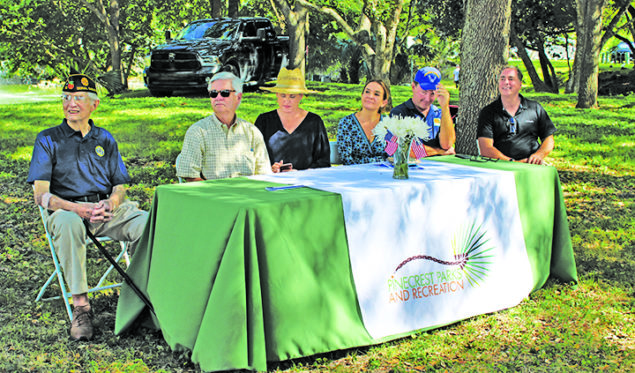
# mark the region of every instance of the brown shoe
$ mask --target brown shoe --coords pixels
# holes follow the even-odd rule
[[[85,340],[90,340],[93,335],[93,327],[92,323],[93,313],[89,304],[85,306],[80,306],[74,307],[73,312],[73,319],[71,324],[70,335],[71,339],[76,341]]]

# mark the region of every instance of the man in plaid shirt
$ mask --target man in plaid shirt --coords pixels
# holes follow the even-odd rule
[[[262,134],[253,124],[236,116],[236,110],[242,100],[242,81],[230,72],[220,72],[213,76],[209,83],[208,88],[211,104],[215,113],[193,124],[186,133],[181,154],[177,166],[177,176],[181,177],[188,181],[195,181],[272,173],[270,163]]]

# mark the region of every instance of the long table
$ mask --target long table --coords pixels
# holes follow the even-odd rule
[[[159,186],[156,190],[148,224],[127,272],[152,302],[156,314],[151,316],[129,286],[122,286],[117,312],[115,330],[118,335],[138,322],[151,320],[173,350],[190,349],[192,360],[208,371],[236,369],[266,370],[268,362],[384,342],[419,330],[431,329],[475,315],[514,306],[535,289],[542,287],[550,275],[570,283],[578,281],[558,175],[554,168],[502,162],[474,162],[454,157],[438,157],[412,168],[410,180],[392,180],[390,168],[379,165],[351,166],[291,173],[275,178],[242,178]],[[266,187],[299,183],[310,186],[270,191]],[[396,321],[406,315],[407,322]]]

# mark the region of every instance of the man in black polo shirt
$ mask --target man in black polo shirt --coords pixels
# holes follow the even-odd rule
[[[554,148],[554,134],[557,130],[543,107],[537,102],[524,98],[519,92],[522,86],[522,74],[518,68],[513,66],[506,66],[501,72],[499,78],[499,88],[500,96],[495,101],[483,108],[479,114],[478,122],[477,135],[481,155],[506,160],[523,162],[533,164],[544,164],[544,159]]]
[[[132,248],[141,236],[147,219],[147,213],[138,209],[136,203],[127,200],[124,186],[130,179],[118,150],[117,143],[109,132],[94,125],[90,117],[99,104],[95,82],[86,75],[74,74],[69,77],[63,88],[62,103],[65,118],[60,125],[44,130],[38,134],[35,143],[27,181],[33,184],[35,202],[49,211],[46,223],[51,236],[73,298],[73,319],[70,332],[71,338],[75,340],[92,338],[93,332],[92,319],[93,315],[87,295],[85,231],[83,220],[90,222],[91,231],[96,235],[108,236],[116,240],[131,242]]]

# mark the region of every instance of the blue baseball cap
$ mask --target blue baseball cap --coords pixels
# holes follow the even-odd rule
[[[418,70],[415,77],[414,81],[417,82],[422,90],[436,90],[438,85],[441,81],[441,74],[439,70],[433,67],[425,67]]]

